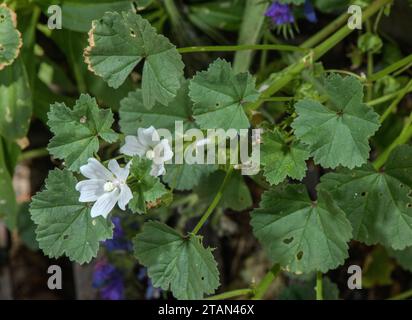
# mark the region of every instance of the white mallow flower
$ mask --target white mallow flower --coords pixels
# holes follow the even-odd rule
[[[131,190],[126,183],[130,169],[130,163],[125,166],[125,168],[120,167],[116,160],[110,160],[108,164],[109,170],[105,167],[97,160],[93,158],[89,158],[87,164],[80,167],[81,173],[90,180],[79,181],[76,185],[76,190],[80,192],[79,202],[95,202],[91,210],[91,217],[103,216],[105,219],[117,203],[120,209],[125,210],[126,206],[133,197]]]
[[[173,158],[173,152],[167,139],[160,140],[160,136],[154,127],[152,126],[148,128],[139,128],[137,132],[137,136],[125,136],[125,145],[121,147],[120,152],[129,156],[134,156],[145,157],[153,161],[150,175],[158,177],[157,176],[163,175],[166,171],[164,165],[165,162]]]

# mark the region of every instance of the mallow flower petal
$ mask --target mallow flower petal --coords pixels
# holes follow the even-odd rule
[[[120,195],[118,201],[118,205],[121,210],[125,210],[126,208],[126,206],[133,197],[132,191],[131,190],[126,184],[122,184],[121,186],[120,184]]]
[[[147,147],[152,147],[159,143],[160,139],[160,137],[156,130],[153,126],[148,127],[150,128],[139,128],[138,131],[138,139],[141,144]]]
[[[98,198],[104,194],[104,185],[106,181],[105,180],[97,179],[93,179],[89,180],[85,180],[81,181],[76,184],[76,190],[80,192],[80,195],[79,202],[93,202],[97,200]]]
[[[113,180],[114,177],[112,173],[106,168],[97,160],[93,158],[89,158],[87,164],[80,167],[80,170],[83,175],[84,176],[90,179],[96,179]]]
[[[143,145],[138,139],[136,136],[126,136],[125,139],[125,143],[120,149],[121,153],[129,156],[133,156],[137,155],[141,157],[145,155],[145,154],[149,148],[147,145]]]
[[[167,139],[162,139],[162,140],[159,144],[155,146],[153,150],[155,155],[153,161],[155,164],[159,165],[173,158],[173,152],[169,144]]]
[[[129,167],[127,166],[124,168],[120,167],[120,166],[116,160],[113,159],[109,161],[108,166],[108,167],[110,170],[120,181],[125,182],[127,179],[129,175],[129,171],[130,171]]]
[[[156,177],[163,175],[166,171],[163,163],[161,164],[157,164],[153,163],[151,168],[150,175]]]
[[[112,210],[116,204],[120,196],[120,190],[117,188],[115,189],[109,193],[105,193],[97,199],[97,200],[94,204],[91,210],[91,216],[94,218],[98,216],[103,216],[105,219]]]

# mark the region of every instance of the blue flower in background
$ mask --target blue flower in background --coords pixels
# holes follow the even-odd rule
[[[147,280],[147,288],[145,294],[145,299],[149,300],[154,299],[159,299],[162,291],[161,288],[157,288],[153,287],[151,280],[148,277]],[[140,268],[137,274],[137,277],[140,282],[144,282],[147,276],[147,269],[145,268]]]
[[[309,22],[315,23],[317,22],[317,18],[316,13],[312,4],[310,0],[306,0],[304,4],[304,14],[306,18]]]
[[[124,299],[124,288],[123,277],[121,271],[111,264],[105,261],[100,261],[96,263],[93,275],[93,287],[100,290],[100,294],[102,299],[109,300],[120,300]]]
[[[271,18],[271,19],[275,25],[282,25],[292,23],[296,20],[295,19],[293,13],[290,6],[287,4],[280,4],[279,2],[275,1],[270,5],[265,14],[267,17]]]
[[[125,234],[121,224],[121,219],[118,217],[113,217],[112,219],[113,225],[114,223],[113,239],[110,239],[103,242],[103,244],[109,252],[113,251],[118,250],[132,251],[132,242],[128,240],[125,236]]]

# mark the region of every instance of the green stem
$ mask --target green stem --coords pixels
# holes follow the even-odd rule
[[[265,98],[264,101],[267,102],[282,102],[293,101],[294,99],[294,97],[268,97],[270,98]]]
[[[289,45],[271,44],[248,44],[244,45],[238,45],[216,46],[197,46],[180,48],[176,49],[181,53],[185,53],[208,52],[219,52],[231,51],[254,50],[267,50],[290,51],[299,51],[297,52],[307,51],[307,49]]]
[[[323,300],[323,283],[322,274],[321,272],[317,272],[316,283],[316,289],[315,287],[316,293],[316,300]]]
[[[228,299],[241,296],[247,296],[253,293],[253,290],[249,288],[245,288],[247,289],[241,289],[230,291],[220,294],[209,297],[204,300],[221,300]]]
[[[38,148],[40,149],[36,149],[24,152],[19,156],[18,160],[19,162],[32,159],[44,157],[48,156],[49,154],[48,150],[45,148]]]
[[[411,63],[412,63],[412,54],[392,64],[380,71],[370,76],[368,80],[371,81],[375,81],[382,78],[387,75]]]
[[[192,232],[192,234],[196,235],[203,225],[207,220],[214,210],[218,204],[223,194],[225,188],[230,178],[233,171],[233,166],[230,166],[229,170],[228,170],[222,183],[212,202],[207,209],[195,227]]]
[[[280,272],[280,266],[279,264],[275,264],[268,272],[257,286],[255,290],[255,293],[252,299],[253,300],[260,300],[262,299],[269,288],[271,284]]]
[[[390,298],[387,300],[402,300],[407,299],[412,297],[412,289],[407,291],[406,291],[400,294]]]
[[[404,97],[409,91],[412,87],[412,78],[408,83],[401,91],[397,96],[396,98],[391,104],[385,111],[382,115],[380,119],[380,121],[381,123],[385,121],[388,116],[396,110],[398,105]]]
[[[246,106],[246,110],[249,112],[258,109],[264,101],[262,99],[270,97],[284,87],[307,67],[320,58],[337,44],[350,34],[353,30],[346,25],[345,25],[335,33],[315,48],[308,54],[301,58],[293,64],[288,67],[282,72],[283,76],[279,78],[277,77],[269,87],[263,92],[262,92],[259,100]],[[369,6],[363,13],[363,18],[367,19],[372,16],[382,7],[393,1],[394,0],[377,0]]]
[[[369,106],[373,106],[378,105],[387,101],[391,100],[396,97],[401,93],[402,93],[404,89],[402,89],[386,95],[379,98],[377,98],[366,103]],[[409,88],[407,93],[412,92],[412,88]]]
[[[374,169],[378,170],[385,164],[389,156],[393,149],[399,145],[405,144],[406,143],[411,139],[412,135],[412,112],[407,119],[402,130],[400,134],[392,143],[389,147],[388,146],[373,163]]]
[[[302,48],[311,48],[318,44],[333,33],[334,32],[344,25],[347,21],[349,15],[346,13],[344,13],[329,24],[317,33],[311,37],[303,43],[301,45]]]

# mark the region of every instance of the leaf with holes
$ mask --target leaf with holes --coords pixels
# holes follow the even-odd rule
[[[261,160],[264,170],[264,175],[270,184],[278,184],[285,180],[288,177],[298,180],[302,180],[304,178],[306,171],[306,161],[310,155],[305,145],[297,141],[289,143],[283,133],[276,129],[273,131],[267,131],[262,135],[261,156]]]
[[[345,169],[339,170],[335,173],[330,173],[322,177],[320,187],[330,192],[337,203],[346,213],[353,227],[354,238],[369,245],[378,243],[399,250],[412,245],[412,147],[404,145],[395,149],[390,156],[383,172],[376,171],[372,166],[366,165],[358,169],[351,170]]]
[[[9,8],[3,2],[0,6],[0,70],[4,69],[7,66],[11,65],[16,58],[18,57],[22,43],[21,33],[17,29],[17,17],[14,11]]]
[[[64,159],[68,169],[74,171],[78,171],[81,165],[85,164],[88,158],[93,157],[99,148],[99,137],[108,143],[113,143],[117,140],[118,136],[111,128],[114,120],[113,115],[110,109],[99,109],[95,99],[88,95],[82,94],[75,104],[72,110],[63,103],[57,103],[51,106],[50,112],[48,114],[48,124],[54,136],[50,141],[48,148],[49,152],[57,158]]]
[[[264,193],[260,206],[251,213],[251,224],[255,235],[266,250],[270,259],[291,271],[297,273],[307,273],[318,270],[324,273],[341,265],[348,256],[348,242],[351,237],[351,226],[344,213],[334,202],[330,195],[322,190],[318,193],[318,200],[315,202],[310,199],[304,185],[290,185],[286,186],[281,185]]]
[[[370,149],[368,139],[379,129],[379,115],[369,107],[362,103],[363,97],[363,89],[361,83],[355,78],[351,76],[344,78],[333,73],[325,82],[325,91],[330,103],[325,106],[316,101],[307,99],[298,102],[295,107],[298,116],[292,124],[296,136],[304,143],[308,145],[315,162],[326,168],[335,168],[339,165],[352,168],[365,164],[368,158]]]
[[[146,222],[143,227],[143,231],[134,238],[134,247],[135,255],[143,265],[147,267],[149,277],[150,277],[154,287],[160,287],[164,290],[171,290],[174,296],[178,299],[201,299],[206,294],[212,294],[219,285],[219,275],[216,262],[212,253],[212,249],[203,247],[201,236],[190,235],[185,238],[173,229],[164,224],[156,222]]]
[[[120,125],[123,133],[136,136],[137,128],[146,128],[152,126],[156,128],[163,128],[174,132],[176,121],[182,121],[184,131],[195,126],[192,117],[192,103],[188,95],[188,83],[186,80],[177,92],[176,96],[166,107],[162,104],[156,103],[152,109],[148,110],[143,103],[142,91],[139,89],[134,92],[129,93],[128,97],[124,98],[121,102],[120,115]]]
[[[80,263],[88,262],[97,255],[100,242],[112,237],[112,230],[113,226],[111,222],[101,217],[91,218],[91,207],[86,203],[79,202],[80,193],[75,188],[77,180],[70,171],[55,169],[49,173],[46,183],[45,190],[36,194],[33,198],[30,208],[31,217],[36,225],[36,238],[40,247],[46,255],[52,258],[56,258],[65,255],[71,260]]]
[[[166,105],[175,97],[182,81],[184,65],[176,48],[165,36],[159,35],[149,22],[133,12],[108,12],[99,20],[93,21],[92,28],[89,33],[89,45],[84,51],[85,61],[89,65],[89,70],[101,77],[113,88],[118,88],[141,60],[145,59],[142,76],[142,95],[144,106],[149,109],[154,106],[156,102]]]
[[[231,128],[238,129],[245,129],[250,126],[249,121],[243,109],[244,105],[249,102],[255,102],[258,98],[258,93],[255,88],[255,81],[248,72],[235,74],[230,64],[223,59],[218,59],[210,65],[207,71],[199,72],[196,75],[190,82],[189,91],[189,95],[194,103],[193,112],[196,123],[203,129],[221,128],[226,130]]]

